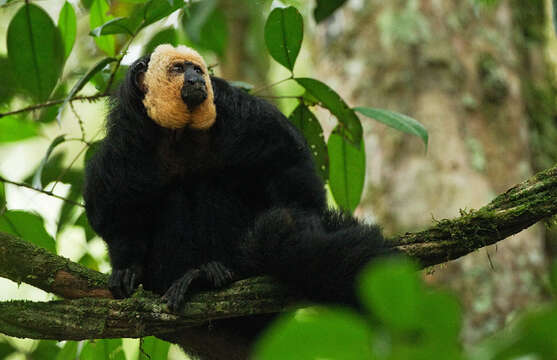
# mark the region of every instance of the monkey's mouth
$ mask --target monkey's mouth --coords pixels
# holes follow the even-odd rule
[[[195,85],[182,88],[181,92],[181,96],[183,101],[188,107],[190,111],[194,109],[206,100],[207,96],[207,91],[204,85]]]

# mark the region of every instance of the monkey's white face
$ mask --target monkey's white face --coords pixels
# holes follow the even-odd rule
[[[202,57],[194,50],[183,45],[175,48],[167,44],[157,46],[150,58],[148,68],[142,80],[141,85],[145,93],[143,103],[150,118],[158,124],[166,128],[175,129],[187,127],[199,130],[205,130],[211,127],[216,119],[216,111],[214,103],[214,95],[207,67]],[[185,78],[182,66],[186,63],[191,63],[200,77],[204,79],[206,90],[206,97],[201,103],[190,108],[183,99],[184,86],[190,86],[184,83]]]

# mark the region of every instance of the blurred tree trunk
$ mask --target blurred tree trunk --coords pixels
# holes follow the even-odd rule
[[[519,1],[500,1],[495,7],[480,7],[472,1],[398,0],[387,2],[376,0],[349,1],[330,21],[316,27],[317,37],[314,52],[316,77],[324,79],[353,105],[380,107],[408,114],[423,123],[429,131],[430,141],[427,153],[418,139],[365,119],[368,174],[365,195],[357,214],[378,221],[387,234],[423,229],[435,219],[457,217],[460,209],[476,208],[513,184],[526,178],[539,163],[549,143],[557,149],[557,136],[549,134],[549,129],[555,130],[555,89],[545,54],[547,13],[543,0]],[[544,226],[536,226],[506,241],[444,266],[431,269],[428,280],[447,285],[458,292],[466,313],[464,339],[468,342],[477,340],[501,327],[512,312],[545,297],[539,276],[545,271]],[[543,138],[533,147],[532,135]],[[557,159],[551,155],[545,161],[553,164]]]

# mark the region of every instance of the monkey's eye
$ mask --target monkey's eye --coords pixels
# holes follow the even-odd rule
[[[177,64],[173,64],[170,70],[171,70],[171,72],[181,73],[184,72],[184,64],[180,63],[175,63]]]
[[[203,75],[203,70],[199,67],[197,66],[196,65],[194,69],[195,71],[195,72],[201,75],[202,73]]]

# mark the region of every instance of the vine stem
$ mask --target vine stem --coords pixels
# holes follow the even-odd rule
[[[16,110],[11,111],[3,113],[0,113],[0,118],[11,115],[20,114],[18,113],[28,112],[36,110],[61,104],[66,100],[64,99],[59,99],[57,100],[52,100],[41,104],[37,104]],[[88,101],[92,102],[104,97],[106,97],[109,95],[102,93],[97,93],[97,94],[85,96],[76,96],[70,99],[69,102],[78,101]]]
[[[265,90],[275,86],[292,79],[294,78],[292,74],[291,76],[288,77],[270,84],[265,85],[255,89],[250,93],[253,95],[257,94],[257,93]]]
[[[37,192],[42,193],[47,195],[58,199],[80,207],[84,207],[84,205],[83,204],[72,200],[61,196],[56,194],[51,191],[44,190],[40,189],[38,189],[28,184],[19,182],[12,181],[0,176],[0,182],[2,182],[21,187],[33,190]]]

